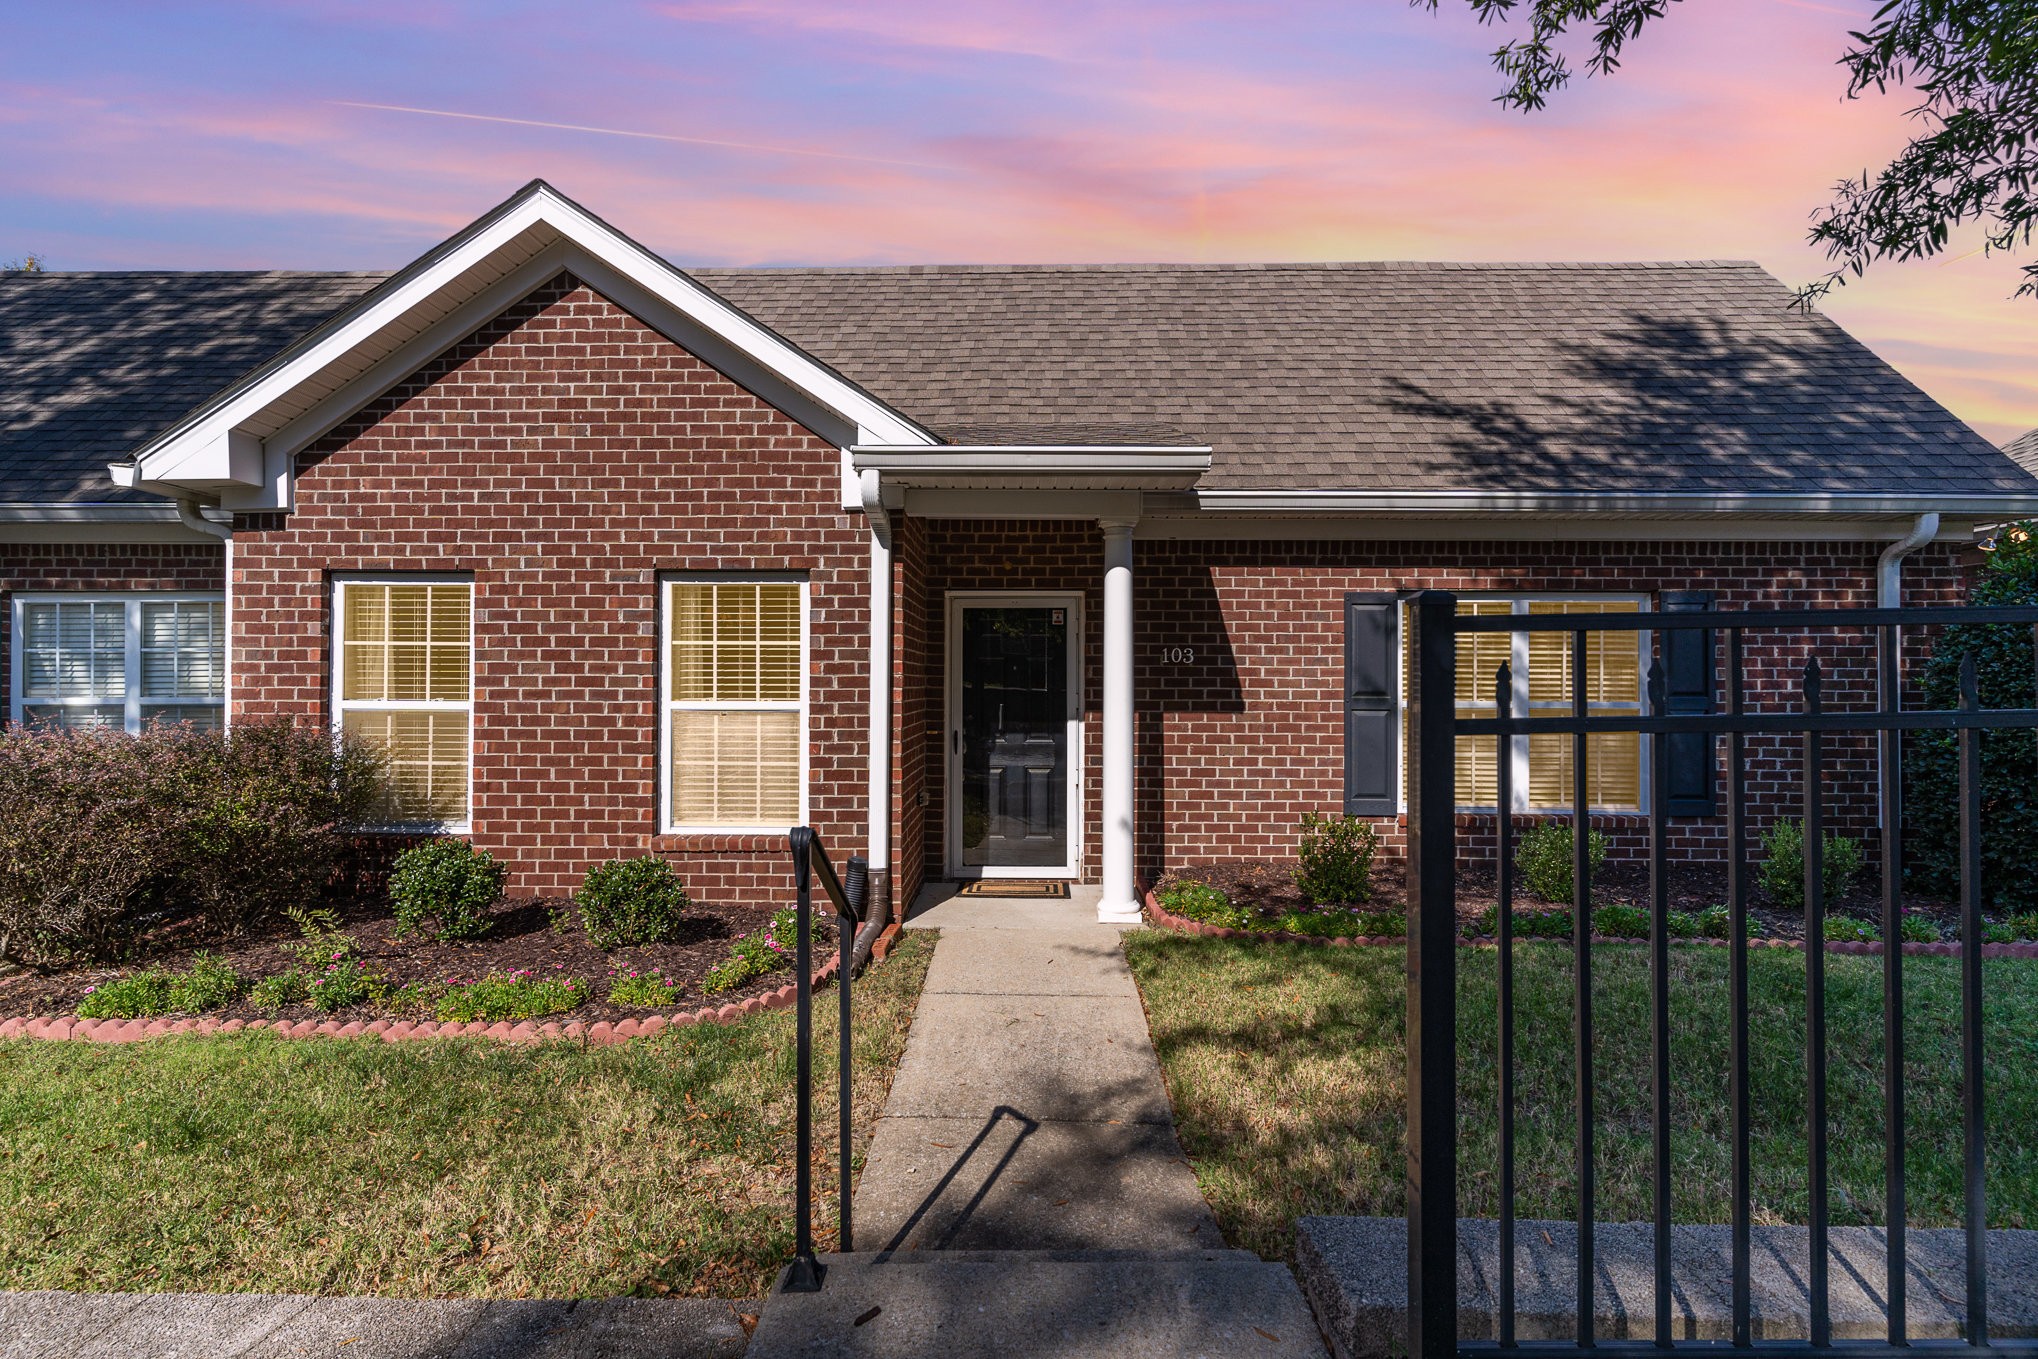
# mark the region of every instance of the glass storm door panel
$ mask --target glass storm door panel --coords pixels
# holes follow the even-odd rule
[[[958,733],[961,790],[960,863],[965,868],[1062,868],[1069,862],[1070,715],[1069,654],[1070,611],[1066,607],[962,604],[960,611],[960,705]]]

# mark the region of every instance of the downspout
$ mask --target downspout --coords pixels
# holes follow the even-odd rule
[[[1884,548],[1877,561],[1877,608],[1898,609],[1902,603],[1902,563],[1905,558],[1936,538],[1940,525],[1940,515],[1937,511],[1918,514],[1909,533]],[[1900,775],[1897,753],[1899,738],[1895,733],[1885,732],[1879,739],[1879,760],[1884,766],[1880,771],[1886,790]],[[1877,825],[1883,829],[1891,819],[1894,793],[1878,799]],[[1897,680],[1900,685],[1902,646],[1902,629],[1892,629],[1892,649]],[[1886,700],[1892,708],[1901,708],[1901,696],[1882,694],[1884,682],[1883,667],[1877,664],[1878,701]]]
[[[234,604],[232,587],[233,553],[232,531],[230,526],[218,524],[205,518],[194,499],[179,496],[174,502],[180,522],[189,529],[221,539],[224,551],[224,565],[222,587],[226,641],[223,655],[224,671],[222,678],[222,723],[230,729],[232,722],[232,649]]]
[[[870,531],[868,597],[868,714],[867,851],[870,867],[871,917],[856,941],[859,954],[868,952],[868,938],[873,941],[890,913],[892,882],[890,871],[890,825],[892,785],[890,766],[893,614],[891,589],[893,533],[890,515],[883,503],[881,477],[875,469],[866,469],[860,476],[861,499]]]

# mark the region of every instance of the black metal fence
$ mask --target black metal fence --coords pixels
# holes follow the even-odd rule
[[[1901,706],[1900,630],[1960,624],[2016,624],[2034,627],[2034,667],[2038,667],[2038,608],[2008,608],[1459,616],[1451,593],[1422,592],[1411,603],[1413,674],[1408,777],[1410,884],[1407,976],[1409,1313],[1411,1355],[1435,1359],[1507,1349],[1552,1351],[1718,1349],[1737,1354],[1795,1356],[1938,1344],[1988,1352],[2038,1353],[2038,1342],[1989,1339],[1982,1025],[1981,734],[1985,729],[2038,729],[2038,708],[1981,709],[1970,659],[1958,709],[1921,711]],[[1497,938],[1499,1198],[1496,1342],[1458,1339],[1457,739],[1492,736],[1503,757],[1513,736],[1569,736],[1573,827],[1587,826],[1590,736],[1637,733],[1651,745],[1649,800],[1651,1087],[1655,1318],[1652,1340],[1602,1341],[1595,1333],[1595,1158],[1592,873],[1588,836],[1573,833],[1575,1156],[1578,1244],[1575,1338],[1524,1343],[1516,1338],[1514,840],[1510,759],[1498,758]],[[1732,1340],[1678,1341],[1673,1316],[1667,769],[1672,736],[1725,737],[1725,853],[1729,912]],[[1912,1341],[1906,1323],[1904,1008],[1900,732],[1957,732],[1966,1280],[1964,1341]],[[1834,1342],[1830,1315],[1827,1073],[1824,838],[1828,742],[1841,733],[1875,733],[1878,743],[1882,911],[1886,1236],[1888,1255],[1887,1340]],[[1800,739],[1804,847],[1809,1338],[1799,1342],[1752,1336],[1747,737],[1759,733]],[[1652,632],[1658,640],[1681,628],[1724,636],[1725,705],[1712,715],[1667,715],[1661,661],[1648,667],[1652,702],[1643,714],[1593,715],[1588,704],[1588,633]],[[1796,711],[1752,711],[1747,698],[1744,633],[1826,634],[1867,629],[1876,637],[1879,698],[1874,710],[1831,712],[1822,703],[1817,657],[1805,663]],[[1570,712],[1538,716],[1515,714],[1507,666],[1495,675],[1496,717],[1461,717],[1456,663],[1462,633],[1570,633]]]
[[[839,947],[836,980],[838,1003],[838,1079],[839,1198],[838,1249],[852,1250],[852,1122],[853,1110],[851,992],[856,930],[866,914],[869,891],[868,861],[862,856],[851,857],[839,878],[821,841],[809,826],[791,829],[789,843],[794,875],[796,907],[795,966],[797,970],[795,1075],[796,1089],[795,1256],[782,1287],[789,1292],[812,1292],[821,1289],[825,1270],[815,1254],[813,1234],[812,1131],[812,886],[817,877],[835,911]]]

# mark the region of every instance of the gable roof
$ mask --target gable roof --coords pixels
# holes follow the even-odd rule
[[[2038,495],[2038,481],[1827,319],[1791,311],[1789,292],[1753,263],[992,266],[678,271],[538,181],[397,274],[0,274],[0,500],[115,500],[104,464],[176,445],[162,463],[257,466],[331,409],[535,269],[576,268],[623,305],[707,316],[704,356],[750,385],[799,371],[786,385],[872,417],[850,421],[958,445],[1211,447],[1198,489],[1212,496],[1339,492],[1504,493],[1933,498]]]
[[[2035,476],[2038,476],[2038,429],[2032,429],[2003,446],[2003,452]]]
[[[156,498],[112,487],[105,467],[371,289],[386,274],[270,272],[0,273],[0,501],[152,501]]]
[[[1662,264],[1365,264],[946,267],[693,271],[695,277],[950,442],[1068,442],[1062,431],[1134,430],[1212,445],[1212,465],[1198,489],[2038,494],[2038,482],[1832,321],[1792,310],[1789,290],[1752,262]]]

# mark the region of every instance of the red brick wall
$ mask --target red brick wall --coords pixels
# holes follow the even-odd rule
[[[0,657],[11,655],[12,597],[17,592],[70,591],[222,591],[225,585],[224,544],[0,544]],[[0,663],[0,717],[11,711],[11,667]]]
[[[698,899],[765,910],[789,902],[792,887],[781,836],[668,836],[658,833],[658,574],[670,571],[800,571],[810,579],[810,816],[839,860],[862,848],[866,758],[867,536],[861,516],[841,511],[838,450],[573,279],[547,285],[308,450],[300,461],[295,513],[245,518],[235,536],[234,705],[239,714],[329,712],[329,583],[334,573],[364,571],[470,572],[475,585],[472,840],[509,861],[513,893],[567,893],[595,861],[653,851],[671,857]]]
[[[1303,812],[1338,810],[1342,797],[1341,606],[1345,591],[1459,590],[1656,595],[1660,590],[1713,590],[1721,609],[1872,606],[1877,544],[1573,543],[1217,543],[1140,540],[1136,550],[1137,819],[1141,872],[1149,876],[1172,864],[1291,856]],[[945,589],[1081,588],[1089,598],[1086,682],[1089,870],[1095,872],[1097,651],[1101,534],[1094,526],[937,522],[929,526],[928,602],[934,650],[924,693],[938,715],[942,689],[941,614]],[[1752,707],[1795,705],[1800,666],[1815,650],[1824,671],[1826,705],[1834,709],[1868,706],[1875,696],[1872,642],[1865,636],[1748,635],[1747,679]],[[1830,806],[1837,826],[1863,834],[1874,827],[1873,749],[1865,740],[1835,738],[1828,747]],[[1750,797],[1756,825],[1797,810],[1798,738],[1750,739]],[[1928,548],[1905,563],[1907,604],[1957,603],[1960,585],[1954,550]],[[937,730],[928,744],[928,872],[941,871],[941,749]],[[1674,820],[1678,847],[1694,854],[1715,847],[1724,831],[1717,820]],[[1640,850],[1645,822],[1607,816],[1617,855]],[[1491,817],[1467,818],[1466,854],[1490,855]],[[1391,856],[1402,844],[1402,827],[1380,823]],[[1164,649],[1192,647],[1194,663],[1168,664]]]

